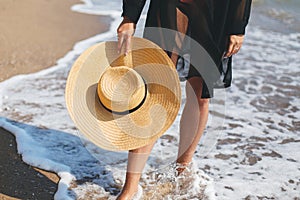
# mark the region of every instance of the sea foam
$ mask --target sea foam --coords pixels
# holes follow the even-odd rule
[[[247,30],[245,43],[240,53],[234,57],[233,85],[229,90],[215,90],[215,98],[211,100],[210,115],[208,125],[195,154],[194,159],[196,167],[192,173],[193,180],[186,194],[190,194],[205,188],[204,194],[210,199],[295,199],[300,198],[299,154],[300,128],[300,113],[299,104],[300,84],[299,80],[300,70],[300,33],[285,34],[270,31],[266,34],[265,30],[251,23]],[[19,75],[0,83],[0,105],[1,113],[0,126],[15,134],[18,146],[18,152],[22,154],[24,161],[31,165],[56,172],[61,177],[55,199],[82,199],[113,198],[119,193],[124,182],[127,157],[127,152],[110,152],[99,148],[84,138],[77,130],[68,115],[64,100],[64,91],[68,72],[74,61],[85,49],[98,42],[109,40],[116,40],[116,28],[120,22],[121,8],[117,1],[111,1],[110,11],[99,1],[91,1],[87,4],[73,6],[73,10],[108,15],[113,19],[109,31],[77,43],[71,51],[58,61],[57,65],[43,71],[27,75]],[[183,92],[181,109],[174,123],[166,133],[157,141],[147,163],[140,183],[143,187],[144,191],[159,196],[163,190],[154,189],[157,172],[167,175],[171,171],[170,167],[176,158],[179,136],[179,130],[180,118],[185,100],[185,83],[181,82]],[[166,200],[184,197],[171,190],[166,194]],[[145,15],[143,15],[139,24],[137,34],[141,36]]]

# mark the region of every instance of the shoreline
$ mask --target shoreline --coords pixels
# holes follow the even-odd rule
[[[57,189],[57,185],[60,179],[56,173],[37,168],[27,164],[22,160],[22,156],[17,152],[17,145],[15,136],[10,132],[0,127],[1,165],[0,196],[0,200],[25,199],[37,198],[40,199],[52,199]]]
[[[68,53],[74,46],[78,42],[104,32],[109,29],[110,18],[105,16],[98,16],[78,13],[71,10],[71,6],[82,2],[75,0],[64,1],[56,0],[51,1],[41,0],[28,0],[20,2],[0,2],[0,29],[4,30],[0,35],[0,83],[8,79],[17,75],[34,73],[55,66],[58,60]],[[60,178],[56,173],[31,166],[27,164],[22,160],[22,156],[18,154],[16,139],[14,135],[8,131],[0,127],[1,154],[0,165],[1,178],[0,179],[0,199],[10,200],[15,199],[30,199],[34,198],[43,199],[53,199],[55,193],[57,189]]]
[[[70,10],[73,5],[82,3],[78,0],[71,0],[62,2],[58,0],[49,1],[43,0],[39,1],[35,0],[25,0],[27,1],[18,2],[0,3],[0,29],[3,30],[0,34],[0,82],[19,74],[26,74],[40,71],[55,65],[57,61],[73,48],[75,43],[82,40],[98,34],[109,28],[110,18],[105,16],[97,16],[80,13]]]

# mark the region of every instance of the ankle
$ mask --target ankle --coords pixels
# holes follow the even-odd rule
[[[123,188],[121,193],[128,194],[133,194],[137,192],[138,188],[139,187],[134,187],[133,189],[132,185],[130,188]]]
[[[184,157],[186,158],[179,158],[176,160],[176,164],[182,166],[186,166],[190,165],[192,161],[192,157],[190,158]]]
[[[137,194],[138,192],[139,194],[139,188],[140,186],[135,187],[137,188],[133,188],[132,186],[128,188],[125,188],[125,185],[121,192],[118,196],[116,200],[132,200]]]
[[[188,163],[178,163],[177,161],[175,168],[177,171],[179,176],[187,167],[188,165]]]
[[[180,161],[182,162],[180,162],[177,160],[175,168],[177,171],[179,176],[182,172],[183,172],[187,170],[189,172],[191,170],[192,166],[192,161],[186,162],[188,161],[184,162]]]

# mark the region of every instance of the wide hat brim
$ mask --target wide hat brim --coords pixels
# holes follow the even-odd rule
[[[172,125],[179,111],[181,99],[181,94],[179,78],[173,63],[164,51],[160,47],[146,39],[138,38],[132,38],[132,45],[131,50],[128,55],[120,55],[117,50],[117,42],[113,41],[99,43],[89,48],[80,55],[70,70],[67,82],[65,95],[67,107],[70,115],[76,126],[83,135],[95,144],[104,149],[116,151],[135,149],[154,142]],[[125,114],[118,114],[108,111],[100,102],[97,92],[97,85],[100,78],[107,68],[111,67],[124,66],[124,65],[133,69],[143,78],[147,87],[147,95],[145,101],[138,109],[133,112]]]

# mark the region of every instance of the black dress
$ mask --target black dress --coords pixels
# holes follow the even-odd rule
[[[190,78],[194,76],[200,76],[203,80],[202,98],[209,98],[213,96],[213,88],[222,87],[229,87],[231,83],[232,58],[223,58],[228,44],[228,39],[230,35],[245,34],[245,30],[249,19],[252,0],[151,0],[147,14],[144,37],[149,39],[156,43],[164,49],[175,63],[180,60],[189,63],[189,70],[186,79]],[[146,0],[123,0],[123,11],[122,16],[126,16],[136,24],[140,16]],[[189,55],[187,60],[184,55]]]

